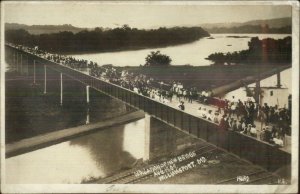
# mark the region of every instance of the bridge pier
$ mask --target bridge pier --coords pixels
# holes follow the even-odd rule
[[[88,106],[87,110],[86,119],[86,124],[89,124],[90,122],[89,108]]]
[[[12,64],[15,69],[15,63],[16,65],[15,61],[16,63],[15,56],[15,52],[16,51],[12,52],[12,56],[13,56],[12,60]]]
[[[26,75],[29,76],[29,57],[27,55],[26,60],[27,58],[26,63]]]
[[[34,81],[33,79],[33,85],[36,85],[36,66],[35,62],[36,64],[35,60],[33,60],[34,64],[33,73],[34,74],[33,77]]]
[[[21,53],[21,57],[20,68],[20,73],[22,76],[23,72],[23,55]]]
[[[17,73],[19,71],[18,62],[18,52],[16,52],[16,63],[17,69],[16,67]]]
[[[145,114],[145,147],[143,160],[145,161],[153,159],[164,155],[174,151],[176,150],[176,130],[172,127],[164,123],[148,114]]]
[[[86,97],[87,105],[89,105],[90,99],[89,94],[89,90],[90,86],[88,84],[86,87]]]
[[[47,92],[47,69],[45,64],[44,66],[44,94],[48,93]]]
[[[86,94],[87,108],[86,120],[86,124],[89,124],[90,123],[90,119],[89,110],[90,112],[89,108],[90,96],[90,92],[89,91],[90,87],[88,84],[86,87]]]
[[[60,74],[60,104],[62,107],[63,103],[63,76],[61,72]]]

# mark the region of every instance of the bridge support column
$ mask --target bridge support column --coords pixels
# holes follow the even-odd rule
[[[16,67],[17,73],[19,71],[18,62],[18,52],[16,52],[16,65],[17,69]]]
[[[23,55],[21,53],[21,57],[20,68],[20,73],[22,76],[23,72]]]
[[[62,107],[63,103],[63,76],[61,72],[60,75],[60,87],[61,85],[60,90],[60,104]]]
[[[88,106],[87,110],[86,119],[86,124],[89,124],[90,122],[89,108]]]
[[[143,159],[144,161],[153,159],[159,157],[160,157],[169,153],[176,150],[176,140],[177,142],[176,135],[176,129],[153,117],[147,114],[145,116],[145,140],[144,155]]]
[[[33,83],[35,86],[36,82],[36,71],[35,67],[36,69],[36,64],[35,63],[36,63],[34,59],[34,66],[33,71],[34,71],[33,74],[34,74],[33,77],[34,78]]]
[[[86,100],[88,105],[89,105],[90,99],[89,94],[89,90],[90,86],[87,85],[86,88]]]
[[[280,88],[281,86],[281,80],[280,71],[281,70],[277,69],[277,86],[276,84],[277,88]]]
[[[47,72],[46,65],[44,65],[44,94],[46,94],[47,90]]]
[[[12,61],[12,65],[15,66],[15,52],[12,51],[13,58]]]
[[[145,147],[143,160],[146,161],[150,159],[150,135],[151,123],[150,125],[151,121],[151,116],[147,114],[145,114]]]
[[[87,108],[86,120],[86,124],[89,124],[90,122],[89,107],[90,97],[89,90],[90,86],[88,84],[86,87],[86,94]]]
[[[16,65],[16,52],[14,50],[13,55],[13,63],[12,64],[15,69]]]
[[[26,63],[26,75],[29,76],[29,59],[27,55],[26,60],[27,58]]]

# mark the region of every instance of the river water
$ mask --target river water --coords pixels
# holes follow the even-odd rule
[[[60,183],[64,184],[71,183],[79,183],[90,180],[94,178],[99,178],[107,176],[112,173],[129,168],[140,159],[144,157],[145,138],[144,135],[144,119],[124,125],[114,127],[103,130],[81,137],[42,149],[31,152],[7,159],[6,162],[6,182],[16,184],[21,183],[25,184],[30,183],[45,184]]]
[[[146,122],[150,122],[146,118],[133,122],[96,131],[96,132],[45,148],[34,151],[6,159],[6,182],[12,184],[65,184],[88,183],[127,170],[134,168],[142,164],[144,160],[160,158],[195,145],[200,141],[178,130],[156,120],[151,120],[151,127],[149,131],[146,126]]]
[[[85,54],[71,55],[78,59],[83,59],[96,62],[100,65],[107,64],[112,64],[118,66],[137,66],[145,64],[145,59],[148,54],[152,51],[160,50],[164,54],[168,55],[172,60],[171,65],[184,65],[189,64],[195,66],[206,66],[211,64],[212,62],[205,59],[211,54],[217,52],[222,52],[224,53],[238,51],[248,49],[248,43],[252,37],[258,37],[261,39],[271,37],[269,38],[280,39],[291,35],[287,34],[212,34],[213,39],[207,38],[203,38],[195,42],[181,45],[165,47],[161,48],[150,49],[146,49],[130,51],[125,51],[113,52],[101,53]],[[239,38],[233,37],[231,36],[239,36]]]

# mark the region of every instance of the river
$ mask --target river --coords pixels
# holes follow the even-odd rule
[[[138,166],[142,164],[144,160],[150,159],[154,159],[158,157],[167,156],[177,151],[182,150],[197,144],[200,141],[192,137],[161,122],[151,121],[151,130],[146,130],[146,126],[147,119],[140,119],[140,120],[125,124],[97,131],[91,134],[75,138],[69,141],[64,142],[31,152],[6,159],[6,182],[12,184],[68,184],[85,183],[103,178]]]
[[[144,119],[124,125],[114,127],[103,130],[81,137],[42,149],[31,152],[7,159],[6,162],[6,182],[18,184],[19,183],[29,183],[42,184],[61,183],[65,184],[70,183],[79,183],[88,181],[94,178],[99,178],[107,176],[112,173],[131,167],[137,160],[144,157]],[[131,138],[136,137],[135,140]]]
[[[191,43],[174,46],[165,47],[161,48],[149,49],[145,49],[129,51],[123,51],[102,53],[84,54],[71,55],[78,59],[83,59],[96,62],[100,65],[107,64],[112,64],[118,66],[135,66],[144,65],[146,56],[152,51],[160,50],[164,54],[170,56],[172,60],[171,65],[185,65],[187,64],[195,66],[206,66],[211,64],[211,61],[205,59],[211,54],[217,52],[222,52],[224,53],[238,51],[248,49],[248,43],[252,37],[258,37],[261,39],[270,37],[268,38],[280,39],[291,35],[287,34],[212,34],[213,40],[207,37]],[[239,36],[239,38],[233,37],[231,36]]]

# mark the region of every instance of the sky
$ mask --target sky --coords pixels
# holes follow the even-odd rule
[[[185,3],[181,2],[164,3],[154,2],[109,2],[81,2],[77,1],[73,2],[36,2],[17,2],[19,3],[7,2],[4,5],[4,21],[10,23],[17,23],[31,25],[52,25],[71,24],[77,27],[85,27],[89,28],[98,27],[108,27],[113,28],[127,24],[131,27],[142,28],[149,28],[179,26],[194,26],[206,23],[216,23],[245,22],[250,20],[278,18],[283,17],[291,17],[291,6],[285,5],[225,5],[206,5],[189,2]]]

